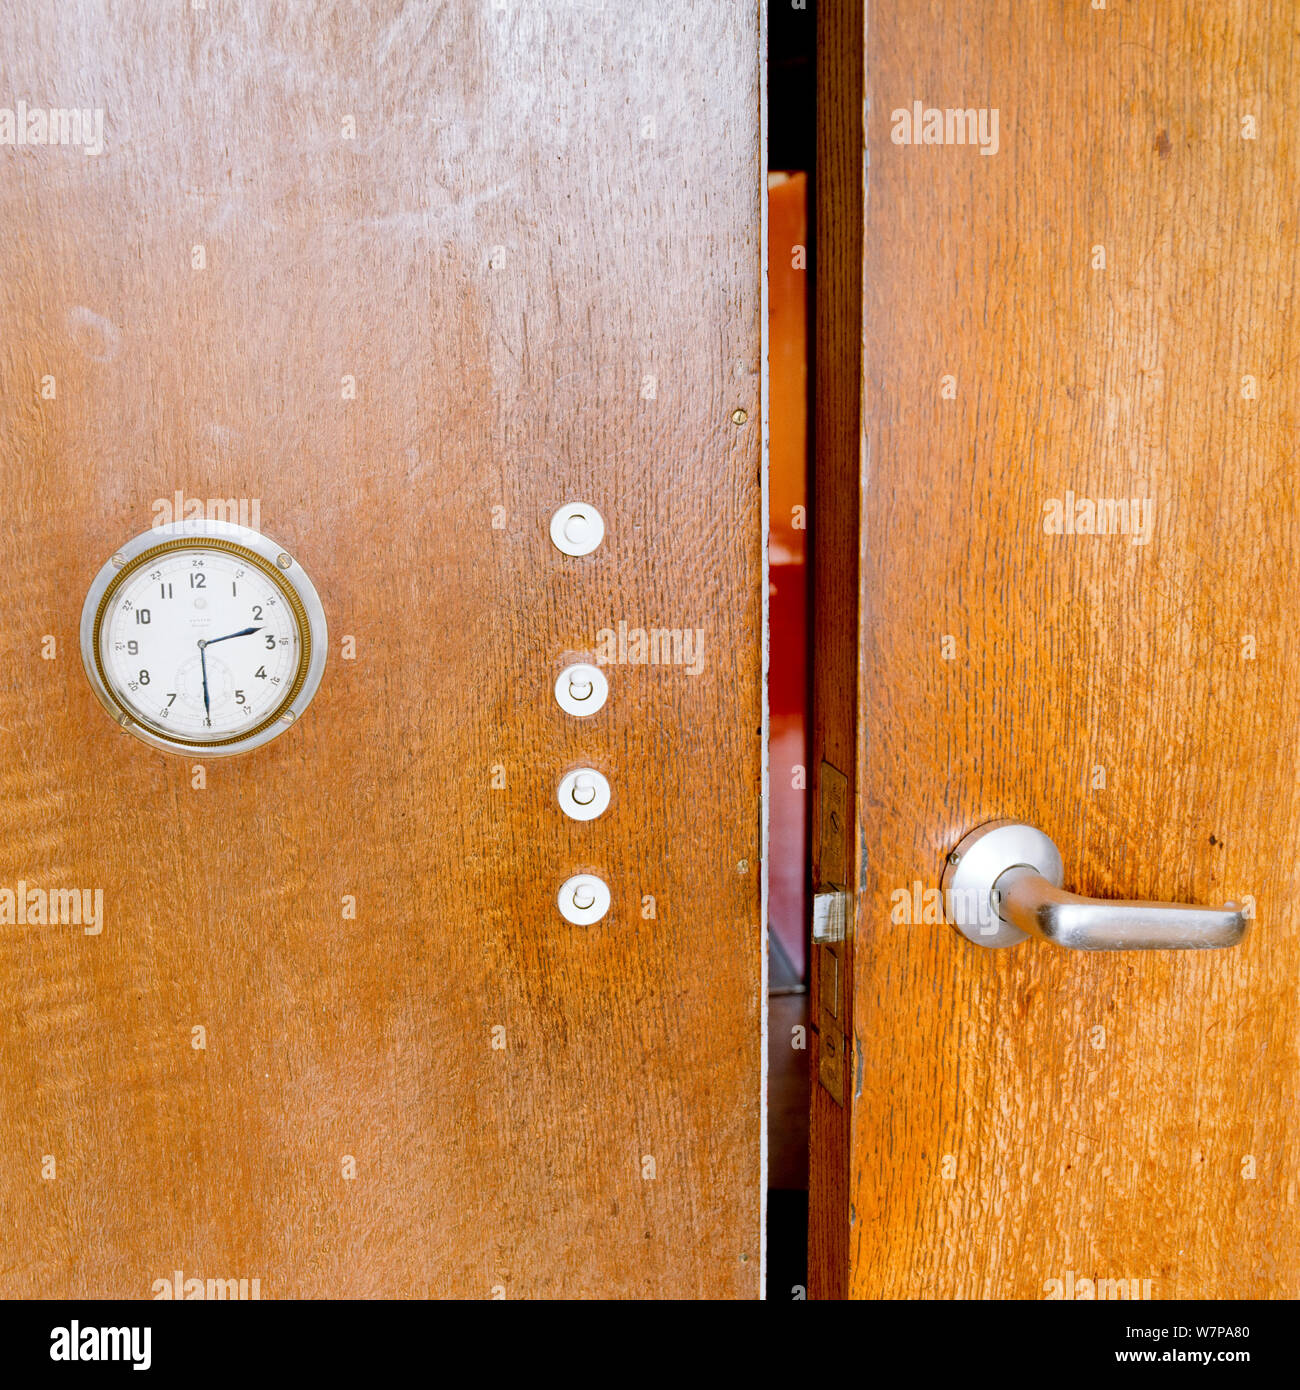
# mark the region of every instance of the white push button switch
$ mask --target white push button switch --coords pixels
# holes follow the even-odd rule
[[[601,773],[591,768],[580,768],[567,773],[560,782],[558,793],[559,804],[566,815],[573,819],[583,821],[596,819],[608,808],[611,793],[609,782]]]
[[[588,925],[599,921],[608,911],[611,899],[610,892],[606,884],[598,877],[584,874],[569,878],[560,889],[557,900],[561,914],[568,921],[576,925]]]
[[[602,542],[605,531],[604,521],[598,510],[586,503],[570,503],[558,509],[551,519],[550,532],[553,543],[564,554],[575,556],[585,555],[595,550]]]
[[[556,680],[555,695],[558,703],[566,712],[579,717],[593,714],[602,707],[608,697],[608,683],[602,671],[597,667],[586,664],[576,664],[565,668]]]

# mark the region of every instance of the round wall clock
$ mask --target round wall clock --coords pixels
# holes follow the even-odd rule
[[[324,613],[313,584],[297,562],[277,544],[254,530],[224,522],[195,520],[142,533],[110,558],[93,581],[83,608],[80,631],[82,658],[92,688],[119,725],[154,747],[192,755],[197,749],[214,756],[250,751],[286,731],[305,710],[320,683],[326,659],[327,633]]]

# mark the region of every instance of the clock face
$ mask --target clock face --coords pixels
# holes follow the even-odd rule
[[[324,621],[314,589],[288,555],[258,533],[219,523],[185,523],[181,537],[159,541],[156,532],[139,538],[105,567],[87,599],[83,622],[83,653],[93,686],[121,724],[154,745],[183,751],[203,747],[215,753],[238,752],[268,740],[291,725],[313,694],[324,659]]]

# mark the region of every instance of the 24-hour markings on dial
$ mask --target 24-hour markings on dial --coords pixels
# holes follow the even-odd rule
[[[105,674],[119,699],[143,722],[172,736],[201,741],[239,737],[271,718],[292,687],[302,656],[298,620],[275,583],[235,553],[197,547],[170,552],[126,577],[116,591],[101,626]]]

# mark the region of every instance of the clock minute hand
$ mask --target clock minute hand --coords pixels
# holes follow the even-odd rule
[[[211,645],[215,643],[235,638],[253,634],[262,630],[259,626],[251,626],[241,630],[215,639],[211,639],[200,645]]]
[[[200,650],[205,716],[205,722],[210,723],[210,700],[206,669],[205,642],[200,638],[198,645]]]

